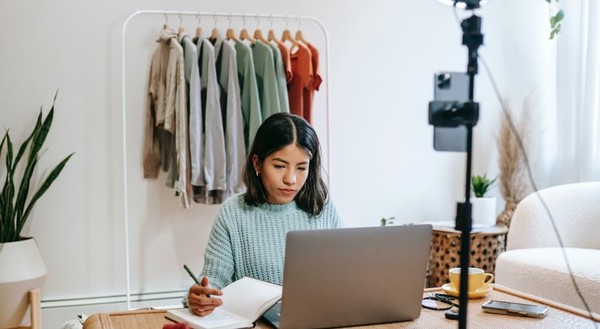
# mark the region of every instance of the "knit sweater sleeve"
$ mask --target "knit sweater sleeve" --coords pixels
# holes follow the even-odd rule
[[[234,272],[234,266],[233,249],[229,229],[227,226],[223,210],[221,208],[213,225],[206,250],[205,249],[203,275],[208,277],[211,288],[221,289],[231,283]]]

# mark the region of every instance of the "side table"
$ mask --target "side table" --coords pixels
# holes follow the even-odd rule
[[[431,249],[429,258],[427,287],[439,287],[449,282],[448,271],[451,268],[460,266],[460,248],[461,232],[451,227],[441,226],[433,226]],[[508,231],[508,227],[501,225],[497,226],[473,229],[471,233],[470,260],[470,266],[481,268],[486,272],[494,274],[495,268],[496,257],[505,250],[506,235]]]

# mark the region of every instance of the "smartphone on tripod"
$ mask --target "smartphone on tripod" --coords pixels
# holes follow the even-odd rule
[[[450,101],[465,102],[469,101],[469,77],[466,73],[460,72],[438,72],[434,74],[434,100],[439,101]],[[434,149],[438,151],[466,152],[467,128],[463,125],[456,127],[434,127],[434,132],[433,139]]]

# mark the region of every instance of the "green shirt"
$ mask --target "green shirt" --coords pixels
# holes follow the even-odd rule
[[[238,79],[240,86],[240,92],[241,106],[243,115],[245,144],[247,151],[251,148],[254,138],[259,127],[263,120],[261,113],[261,109],[255,72],[254,62],[251,47],[239,41],[235,43],[236,57],[238,69]]]
[[[259,96],[261,107],[262,119],[263,121],[273,114],[281,112],[280,105],[278,88],[275,67],[275,61],[273,55],[273,51],[270,46],[267,45],[260,41],[256,41],[256,43],[251,46],[253,54],[254,63]]]

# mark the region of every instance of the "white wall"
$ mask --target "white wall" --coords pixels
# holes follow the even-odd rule
[[[467,49],[461,45],[461,32],[450,8],[432,0],[340,1],[244,1],[228,0],[195,2],[150,0],[146,1],[4,0],[0,2],[0,41],[3,45],[0,63],[0,125],[10,129],[14,139],[26,135],[41,104],[48,108],[56,89],[60,89],[54,123],[40,167],[47,168],[70,152],[77,152],[60,177],[36,207],[25,233],[36,238],[47,264],[49,274],[42,294],[45,301],[125,294],[124,215],[121,97],[121,31],[125,18],[137,9],[266,13],[315,16],[328,28],[330,44],[329,75],[331,188],[334,200],[348,226],[377,226],[381,217],[395,216],[399,223],[454,219],[456,202],[463,197],[465,154],[435,152],[432,148],[432,127],[427,124],[427,105],[432,97],[432,74],[439,70],[465,71]],[[191,283],[180,264],[187,263],[198,272],[202,265],[202,253],[217,206],[194,205],[192,210],[179,209],[177,199],[161,183],[141,180],[141,132],[148,61],[155,46],[154,41],[164,20],[161,16],[135,18],[128,29],[127,167],[131,249],[131,290],[136,293],[184,289]],[[485,43],[480,52],[493,71],[500,90],[517,104],[534,88],[543,95],[542,101],[554,98],[553,42],[547,40],[547,7],[544,1],[494,0],[481,10]],[[481,103],[481,119],[475,130],[473,173],[497,174],[495,136],[498,127],[499,106],[482,65],[476,80],[476,100]],[[316,96],[320,113],[316,123],[321,139],[325,139],[324,107],[326,88]],[[314,25],[302,22],[305,36],[324,47],[324,40]],[[183,20],[188,31],[193,31],[196,18],[188,17]],[[204,31],[212,29],[212,19],[202,18]],[[278,32],[284,28],[280,20],[273,23]],[[178,26],[177,17],[171,17],[168,24]],[[256,23],[249,19],[246,25],[252,30]],[[227,21],[219,20],[218,25],[224,30]],[[264,31],[269,23],[261,22]]]

